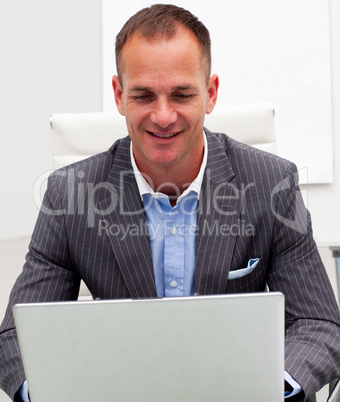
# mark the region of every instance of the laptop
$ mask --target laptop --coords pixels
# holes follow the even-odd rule
[[[144,402],[237,401],[282,402],[284,393],[284,296],[280,293],[265,293],[131,300],[117,300],[23,304],[15,305],[13,309],[24,366],[32,402],[55,402],[133,401]]]

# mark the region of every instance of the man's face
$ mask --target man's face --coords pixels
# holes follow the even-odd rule
[[[205,114],[211,112],[215,106],[218,86],[218,78],[215,74],[207,83],[206,61],[202,54],[200,47],[193,33],[185,28],[179,27],[175,36],[170,39],[161,38],[147,39],[134,34],[129,38],[122,50],[121,61],[122,70],[121,83],[116,75],[112,78],[116,102],[119,112],[126,117],[127,128],[132,141],[134,157],[139,168],[142,172],[149,172],[153,169],[162,168],[171,169],[175,164],[177,168],[189,169],[201,163],[203,152],[203,125]]]

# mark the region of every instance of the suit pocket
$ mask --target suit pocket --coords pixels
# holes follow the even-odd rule
[[[257,265],[260,259],[261,258],[253,258],[255,259],[250,259],[248,262],[247,267],[235,270],[229,271],[228,278],[228,280],[232,280],[236,279],[241,278],[247,275],[253,271]]]
[[[261,258],[256,258],[249,260],[247,268],[242,268],[235,270],[229,271],[226,289],[226,293],[242,293],[257,292],[261,292],[265,291],[267,278],[267,274],[265,266],[265,261]],[[256,261],[251,263],[254,259]]]

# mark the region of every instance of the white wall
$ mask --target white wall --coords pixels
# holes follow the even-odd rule
[[[0,240],[20,237],[31,233],[37,214],[37,210],[33,202],[33,185],[38,176],[43,172],[51,168],[52,155],[49,117],[52,112],[101,111],[101,0],[17,0],[12,2],[2,2],[0,14],[0,47],[1,51],[0,78],[0,147],[1,151],[0,166]]]
[[[330,0],[331,38],[331,55],[332,77],[332,97],[333,119],[333,139],[334,161],[334,183],[327,185],[312,185],[308,186],[308,207],[312,215],[314,231],[316,240],[320,245],[336,245],[340,246],[340,2],[337,0]],[[324,157],[321,152],[320,158]]]

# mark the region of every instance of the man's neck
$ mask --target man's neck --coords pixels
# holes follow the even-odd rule
[[[198,174],[203,160],[203,149],[200,158],[197,158],[197,163],[193,164],[189,169],[185,169],[181,166],[177,165],[171,166],[157,166],[157,168],[146,169],[144,168],[141,172],[143,176],[150,186],[155,192],[159,192],[165,194],[169,197],[171,205],[175,205],[178,198],[190,185],[194,181]]]
[[[202,148],[189,155],[189,163],[186,162],[185,158],[174,162],[170,164],[159,164],[145,163],[140,164],[136,159],[133,150],[132,143],[130,149],[131,160],[141,196],[147,193],[161,193],[168,196],[172,205],[175,205],[179,197],[184,196],[183,192],[188,192],[189,188],[196,192],[199,196],[205,169],[207,164],[208,152],[208,142],[204,133],[203,138]],[[143,179],[139,176],[142,175]]]

